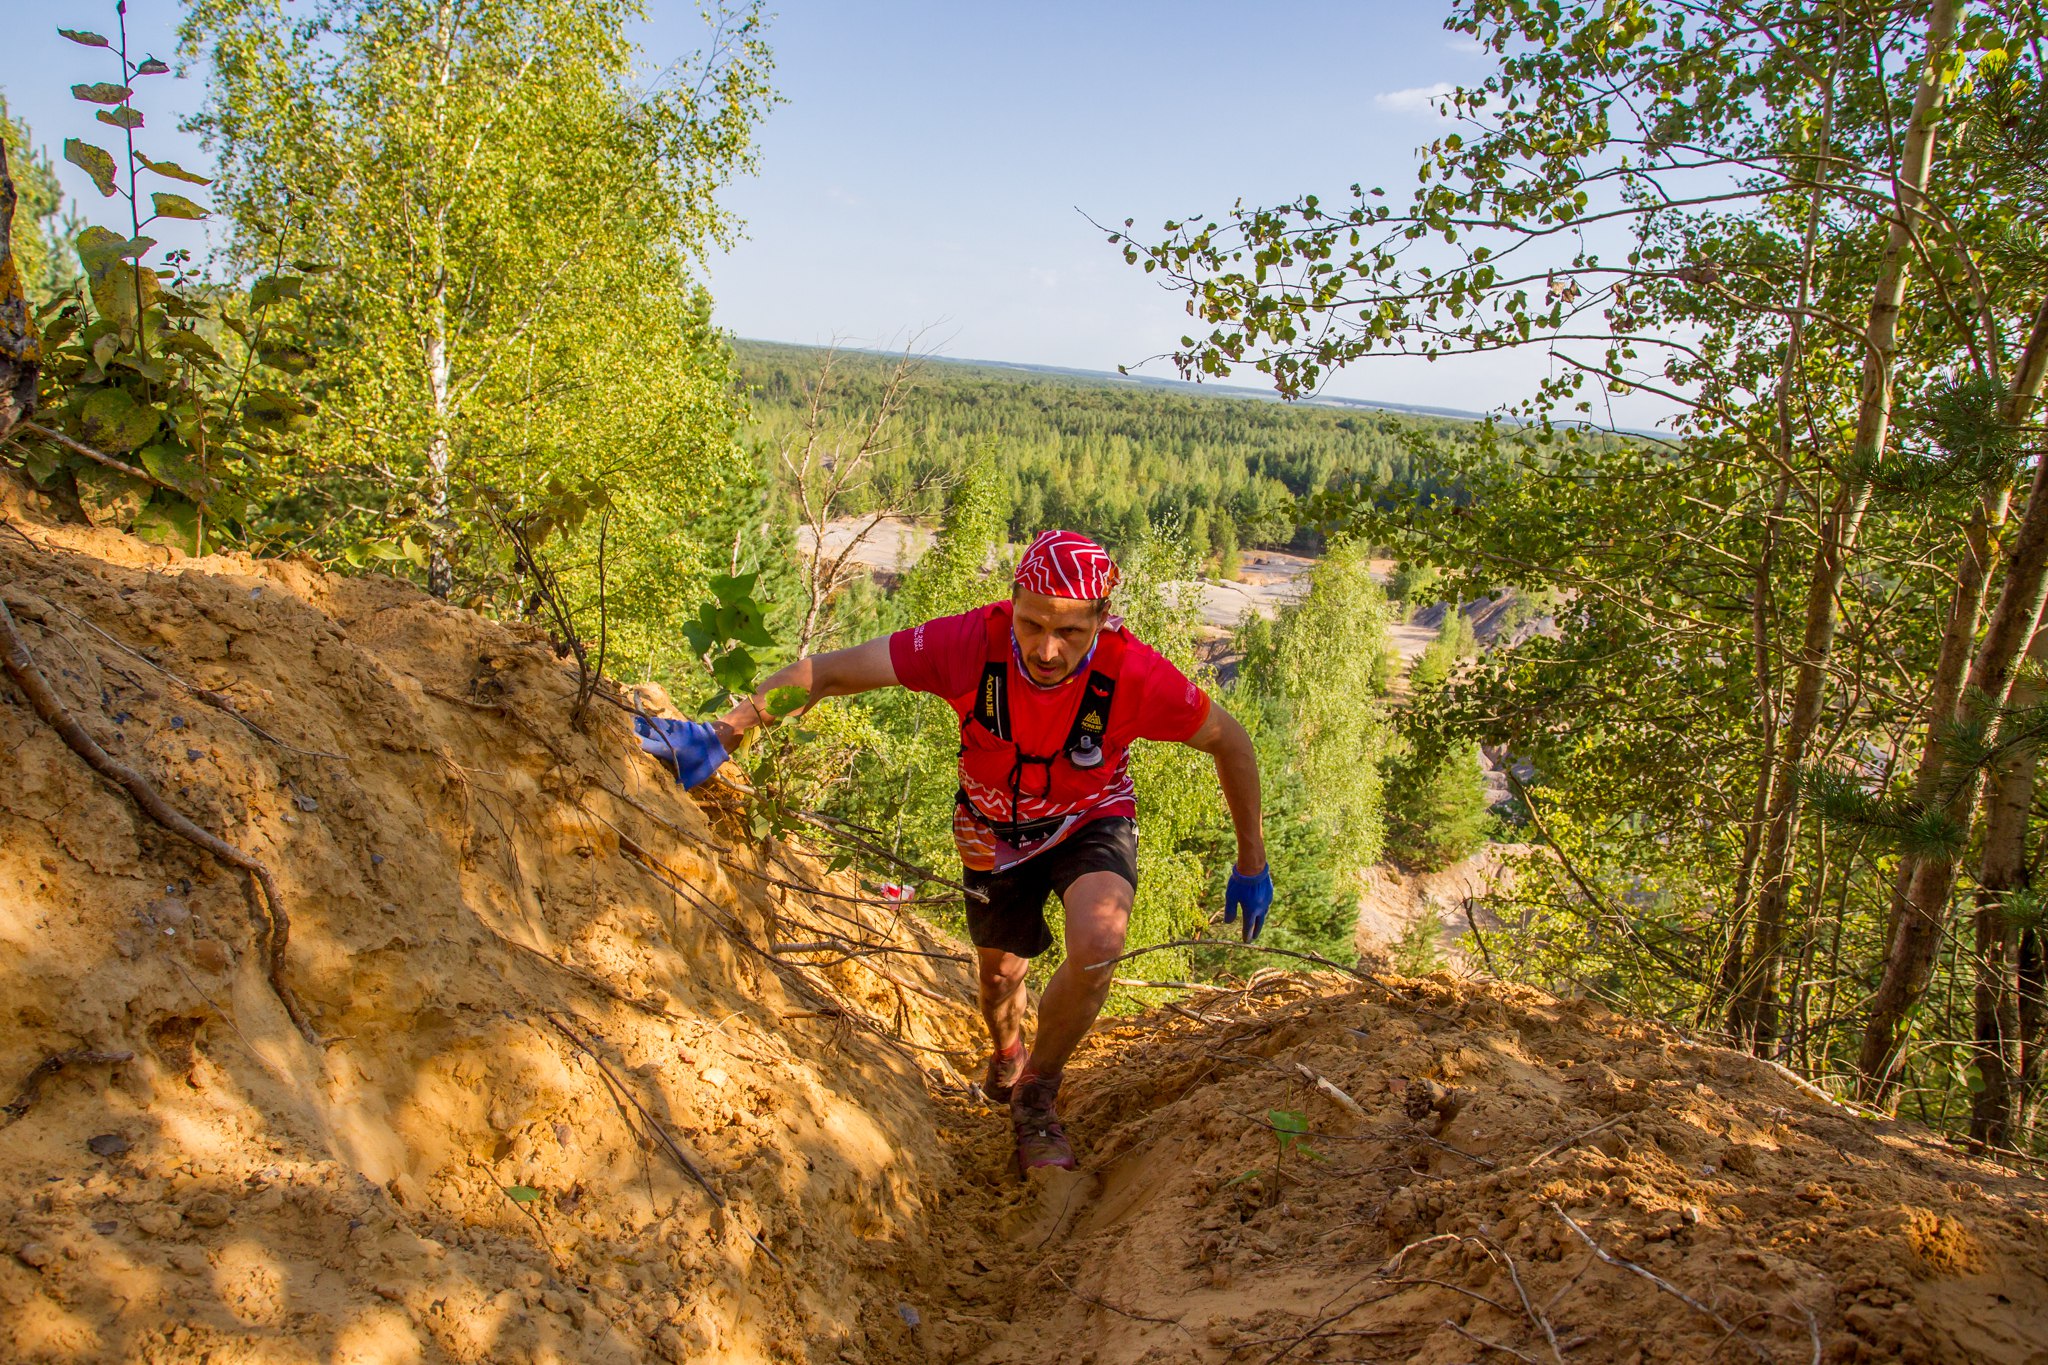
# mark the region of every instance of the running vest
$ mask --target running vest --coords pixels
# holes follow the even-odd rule
[[[1121,630],[1106,627],[1099,632],[1078,708],[1063,743],[1051,753],[1033,754],[1015,742],[1009,707],[1010,671],[1013,654],[1012,616],[1009,604],[999,604],[987,618],[987,649],[981,680],[973,696],[954,703],[961,716],[963,765],[969,750],[1008,752],[1009,819],[996,819],[973,805],[963,788],[955,799],[1006,842],[1023,847],[1056,831],[1073,813],[1023,820],[1018,809],[1023,797],[1049,798],[1053,792],[1054,773],[1062,768],[1081,773],[1101,770],[1110,757],[1104,745],[1126,642]]]

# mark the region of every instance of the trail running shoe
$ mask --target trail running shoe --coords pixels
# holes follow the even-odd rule
[[[1055,1108],[1059,1077],[1033,1077],[1020,1081],[1015,1087],[1010,1101],[1017,1146],[1017,1161],[1020,1178],[1028,1177],[1030,1171],[1047,1168],[1076,1169],[1077,1162]]]
[[[1020,1043],[1013,1052],[1007,1054],[1000,1052],[992,1053],[982,1090],[992,1103],[1007,1104],[1011,1101],[1014,1087],[1023,1070],[1027,1054]]]

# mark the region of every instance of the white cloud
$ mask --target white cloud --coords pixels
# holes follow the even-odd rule
[[[1378,93],[1373,96],[1373,103],[1381,109],[1404,114],[1421,114],[1434,113],[1438,101],[1452,92],[1454,87],[1446,82],[1439,82],[1426,86]]]

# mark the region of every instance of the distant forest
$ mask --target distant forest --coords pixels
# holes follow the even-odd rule
[[[990,450],[1007,485],[1010,535],[1020,540],[1052,524],[1090,531],[1118,549],[1139,542],[1152,527],[1179,527],[1197,550],[1206,546],[1212,562],[1228,563],[1239,545],[1317,553],[1323,546],[1318,531],[1297,521],[1297,498],[1351,485],[1428,487],[1416,444],[1456,436],[1472,424],[1452,418],[1289,404],[935,360],[919,366],[908,384],[888,447],[875,455],[873,488],[865,503],[887,498],[925,515],[938,515],[945,503],[945,480]],[[753,409],[752,435],[772,464],[779,449],[800,438],[810,390],[828,356],[823,349],[742,341],[736,347],[737,367]],[[834,426],[855,428],[881,401],[895,358],[870,352],[839,352],[834,358]]]

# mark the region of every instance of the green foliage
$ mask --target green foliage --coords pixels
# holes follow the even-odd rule
[[[1275,946],[1318,952],[1341,961],[1351,961],[1358,894],[1357,875],[1380,858],[1385,839],[1380,765],[1391,739],[1384,700],[1392,658],[1385,634],[1391,612],[1369,569],[1369,549],[1361,541],[1338,542],[1312,572],[1305,599],[1283,610],[1272,626],[1248,623],[1239,641],[1247,650],[1240,677],[1228,700],[1253,737],[1266,790],[1269,860],[1283,898],[1266,930]]]
[[[1448,961],[1442,947],[1440,927],[1432,906],[1421,916],[1405,927],[1394,945],[1390,956],[1394,970],[1405,976],[1422,977],[1446,969]]]
[[[1446,867],[1476,852],[1489,839],[1495,824],[1487,799],[1485,776],[1478,746],[1469,742],[1445,747],[1407,740],[1386,763],[1387,853],[1412,869],[1428,872]]]
[[[221,194],[234,261],[251,271],[300,256],[334,262],[332,281],[317,294],[283,300],[328,358],[312,423],[295,447],[289,495],[272,502],[263,530],[273,540],[337,558],[407,535],[430,546],[421,572],[432,590],[490,607],[497,582],[488,529],[460,521],[452,492],[468,480],[516,494],[561,482],[600,482],[613,491],[612,564],[633,590],[617,602],[633,662],[653,669],[724,554],[703,535],[736,489],[742,503],[755,476],[735,437],[741,412],[730,391],[727,354],[689,277],[693,263],[734,228],[716,193],[752,160],[752,130],[770,98],[758,11],[728,14],[712,53],[645,86],[628,31],[642,10],[628,0],[492,0],[468,6],[335,0],[285,10],[261,0],[203,0],[187,8],[183,50],[212,64],[211,98],[196,125],[222,160]],[[588,527],[561,555],[565,584],[583,599],[594,596],[595,549]]]
[[[934,362],[906,396],[899,441],[877,459],[874,497],[892,496],[966,465],[978,448],[999,447],[1009,515],[1007,537],[1019,542],[1052,525],[1084,529],[1117,551],[1143,541],[1153,528],[1179,525],[1194,548],[1225,579],[1236,578],[1239,545],[1319,549],[1321,536],[1298,517],[1296,498],[1355,483],[1436,486],[1417,472],[1409,453],[1410,439],[1428,432],[1451,440],[1467,423],[1382,411],[1288,405],[1017,370]],[[739,346],[739,364],[751,390],[761,430],[771,442],[783,441],[801,428],[816,351],[748,342]],[[843,352],[835,360],[842,401],[855,408],[871,407],[887,382],[894,358]],[[936,515],[936,492],[911,510]]]
[[[7,157],[18,198],[12,228],[12,250],[30,304],[39,306],[66,287],[75,276],[70,253],[62,244],[77,232],[63,223],[63,197],[55,168],[48,155],[37,148],[30,130],[10,115],[4,94],[0,94],[0,139],[4,139]],[[107,173],[111,180],[112,169],[110,157]]]
[[[280,347],[308,356],[298,335],[272,317],[265,300],[206,285],[190,272],[188,252],[154,255],[155,240],[142,231],[157,218],[204,219],[208,210],[186,197],[146,189],[142,177],[167,172],[135,147],[134,131],[144,124],[136,103],[137,82],[169,71],[161,61],[131,59],[120,13],[119,43],[88,33],[67,34],[75,42],[105,51],[124,79],[73,86],[76,99],[97,106],[97,120],[123,128],[122,157],[77,138],[66,139],[65,157],[87,171],[104,197],[125,201],[128,211],[121,227],[85,226],[71,243],[83,272],[46,299],[38,310],[45,344],[38,406],[46,424],[126,466],[125,471],[33,435],[24,442],[27,473],[42,487],[71,497],[86,518],[195,553],[239,540],[290,435],[313,405],[283,387],[289,372],[279,361]],[[48,222],[56,206],[48,164],[30,159],[29,189],[38,220]],[[46,288],[65,277],[46,257],[37,266]],[[206,178],[172,167],[181,182],[205,186]]]
[[[1404,560],[1395,567],[1387,586],[1387,595],[1411,613],[1435,600],[1432,595],[1440,578],[1440,571],[1430,564]]]
[[[693,712],[721,711],[737,697],[752,694],[761,668],[751,650],[772,648],[776,640],[765,629],[766,610],[756,598],[756,573],[740,575],[716,575],[708,581],[713,600],[702,605],[695,616],[683,625],[683,635],[718,690],[692,704]],[[780,688],[778,695],[801,689]]]
[[[1284,1189],[1288,1157],[1298,1154],[1320,1162],[1329,1160],[1308,1141],[1313,1132],[1303,1111],[1269,1110],[1265,1126],[1274,1139],[1274,1160],[1270,1170],[1255,1168],[1242,1173],[1225,1183],[1225,1189],[1256,1179],[1261,1180],[1268,1208],[1278,1203]]]

